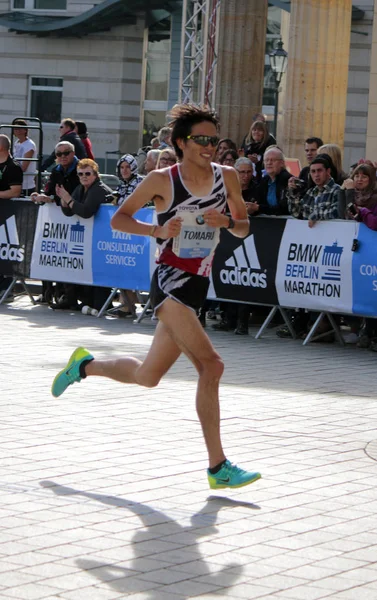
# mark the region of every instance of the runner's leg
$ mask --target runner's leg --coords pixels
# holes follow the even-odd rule
[[[94,360],[87,364],[85,368],[85,374],[88,376],[104,376],[123,383],[137,384],[147,387],[153,387],[157,385],[162,377],[176,361],[181,353],[181,351],[162,322],[159,322],[150,348],[147,356],[143,362],[133,357],[129,357],[106,360]]]
[[[208,337],[205,333],[195,313],[187,307],[171,299],[167,299],[158,310],[157,314],[159,319],[164,325],[177,346],[184,352],[194,365],[199,373],[199,377],[196,400],[197,413],[200,420],[209,456],[210,468],[216,466],[226,459],[222,447],[220,436],[219,382],[224,369],[222,359],[214,349]]]

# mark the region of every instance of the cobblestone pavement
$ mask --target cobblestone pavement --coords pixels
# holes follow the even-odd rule
[[[261,470],[263,478],[250,486],[233,491],[210,492],[206,479],[206,456],[194,405],[196,374],[185,358],[180,359],[157,389],[149,390],[93,378],[71,388],[57,401],[50,394],[51,381],[76,345],[83,344],[100,357],[127,352],[143,357],[150,344],[154,326],[147,320],[139,325],[123,320],[94,318],[31,306],[25,298],[0,308],[2,354],[0,415],[0,600],[25,599],[108,600],[127,597],[133,600],[240,599],[274,598],[288,600],[377,600],[377,475],[376,419],[376,353],[336,345],[312,344],[304,348],[299,341],[277,339],[271,329],[261,341],[218,332],[209,333],[227,363],[221,391],[223,437],[228,457],[246,468]]]

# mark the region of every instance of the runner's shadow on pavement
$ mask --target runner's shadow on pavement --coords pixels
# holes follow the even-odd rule
[[[259,511],[259,506],[255,504],[212,495],[208,497],[201,510],[190,517],[191,526],[183,526],[166,514],[148,505],[117,497],[82,491],[45,480],[40,482],[41,486],[60,496],[74,495],[96,501],[109,506],[124,508],[139,517],[143,530],[137,529],[131,542],[134,555],[129,568],[120,567],[116,563],[122,562],[122,549],[118,548],[120,557],[112,564],[84,558],[75,560],[78,567],[87,572],[119,593],[130,593],[141,590],[147,600],[160,600],[162,592],[167,585],[172,586],[169,591],[173,593],[172,587],[179,583],[179,596],[183,598],[192,598],[192,592],[184,593],[184,582],[193,579],[206,577],[206,584],[217,586],[216,590],[224,587],[224,574],[226,578],[226,588],[231,588],[243,574],[243,565],[230,562],[215,573],[211,572],[199,547],[200,537],[214,535],[219,531],[216,525],[220,509],[240,507]],[[152,551],[154,541],[164,542],[165,535],[161,535],[161,528],[166,524],[166,538],[174,536],[176,541],[166,540],[170,545],[175,544],[176,548],[165,551],[163,549]],[[176,567],[187,562],[196,563],[195,572],[189,573],[179,572]],[[148,572],[142,563],[146,559],[161,561],[161,569],[155,566]],[[135,579],[127,579],[133,576],[146,583],[146,588],[150,584],[155,589],[135,590]],[[159,532],[153,532],[154,526],[159,526]],[[152,546],[148,552],[148,544]],[[156,570],[156,578],[152,577]]]

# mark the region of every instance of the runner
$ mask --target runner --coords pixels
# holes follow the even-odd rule
[[[211,264],[220,228],[229,229],[237,237],[246,237],[250,229],[237,175],[233,168],[212,163],[218,141],[218,119],[209,108],[186,104],[174,106],[171,112],[172,141],[180,163],[174,166],[151,172],[114,214],[111,227],[119,231],[156,237],[159,251],[158,266],[152,278],[150,299],[159,321],[149,353],[143,362],[133,357],[128,357],[106,360],[97,360],[84,348],[77,348],[70,358],[67,366],[58,373],[52,385],[52,394],[58,398],[71,384],[89,376],[102,376],[124,383],[136,384],[151,388],[155,386],[183,352],[191,360],[199,375],[196,399],[196,406],[209,456],[208,480],[211,489],[243,487],[262,477],[258,472],[247,472],[228,461],[223,450],[220,434],[219,384],[224,365],[198,320],[196,312],[202,306],[207,294]],[[213,247],[209,255],[203,258],[182,258],[173,252],[173,238],[179,236],[184,220],[182,209],[198,211],[198,225],[204,220],[206,226],[214,228]],[[152,225],[138,221],[132,216],[151,199],[155,203],[158,225]],[[227,202],[232,217],[224,215]]]

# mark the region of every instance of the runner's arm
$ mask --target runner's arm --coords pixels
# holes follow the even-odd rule
[[[235,236],[242,238],[246,237],[249,233],[250,224],[247,213],[247,208],[242,196],[240,184],[236,171],[230,167],[222,167],[224,179],[228,196],[227,200],[232,219],[233,219],[235,224],[234,228],[228,230]],[[223,227],[227,228],[229,224],[229,217],[224,216],[227,222]]]
[[[133,217],[135,213],[149,202],[153,200],[157,209],[160,205],[163,210],[163,200],[166,195],[170,180],[167,180],[165,175],[160,172],[151,172],[137,187],[131,195],[126,199],[113,216],[111,220],[111,227],[116,230],[133,234],[157,237],[163,238],[174,237],[179,234],[180,228],[180,219],[176,218],[171,220],[164,226],[153,225],[139,221]]]

